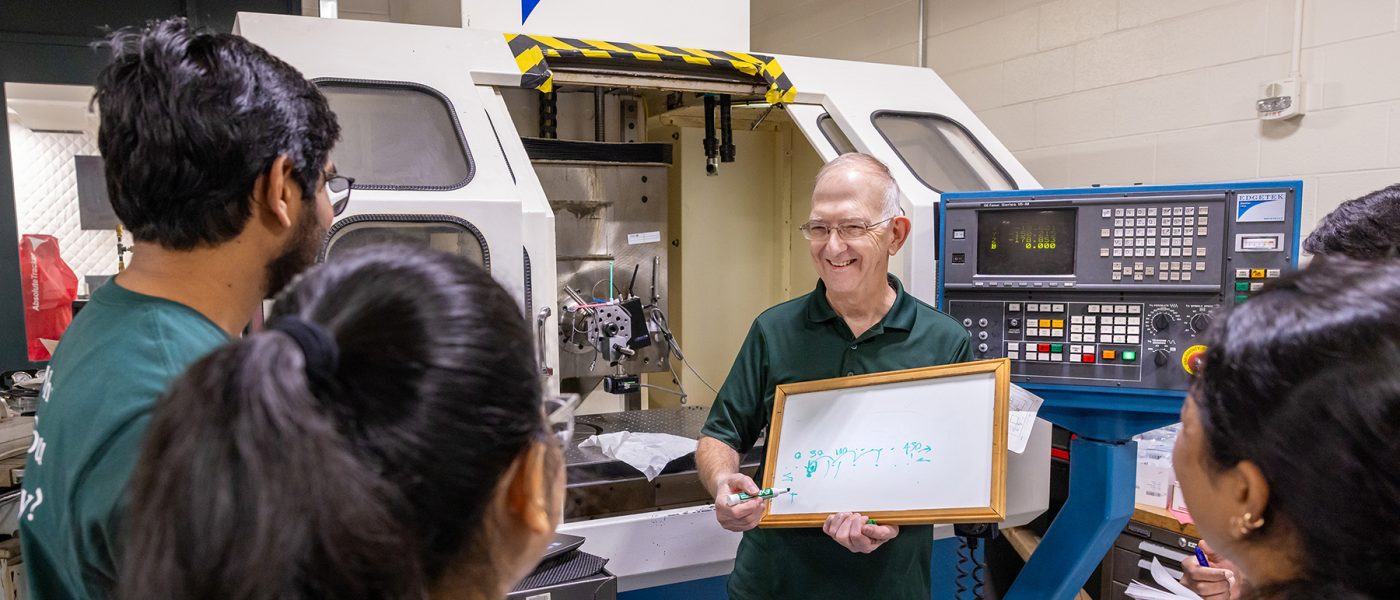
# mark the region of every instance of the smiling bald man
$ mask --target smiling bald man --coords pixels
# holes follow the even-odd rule
[[[737,492],[758,493],[756,482],[739,472],[740,455],[750,450],[768,426],[776,385],[971,361],[970,336],[951,318],[907,293],[899,280],[888,272],[889,261],[908,239],[911,223],[899,206],[899,190],[886,165],[871,156],[853,153],[841,156],[824,166],[817,176],[809,220],[799,228],[809,243],[810,256],[820,279],[814,291],[768,309],[756,318],[704,425],[696,457],[703,483],[715,498],[717,520],[725,529],[744,533],[727,587],[733,600],[784,598],[864,598],[927,600],[931,595],[932,526],[869,525],[864,515],[849,513],[830,515],[822,529],[755,529],[764,509],[760,499],[729,507],[722,497]]]

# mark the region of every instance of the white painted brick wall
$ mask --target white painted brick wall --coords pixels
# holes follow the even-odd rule
[[[1388,136],[1389,140],[1389,153],[1388,166],[1393,167],[1400,167],[1400,104],[1396,104],[1391,106],[1389,117],[1390,127]]]
[[[1341,202],[1400,180],[1400,0],[1309,0],[1305,1],[1303,75],[1310,84],[1309,113],[1299,121],[1263,123],[1253,117],[1261,83],[1287,76],[1293,29],[1294,0],[926,0],[927,64],[936,70],[1046,187],[1135,183],[1173,183],[1286,178],[1304,179],[1304,231]],[[752,38],[756,50],[898,64],[917,64],[917,2],[913,0],[752,0]]]
[[[1093,39],[1117,30],[1117,8],[1118,0],[1054,0],[1041,7],[1039,29],[1039,49],[1043,51],[1068,46]]]

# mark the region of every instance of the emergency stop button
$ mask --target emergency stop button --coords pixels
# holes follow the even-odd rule
[[[1195,376],[1201,368],[1207,348],[1205,345],[1195,345],[1188,348],[1182,355],[1181,363],[1184,370],[1189,374]]]

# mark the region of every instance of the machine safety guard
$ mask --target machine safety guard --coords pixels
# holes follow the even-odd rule
[[[761,76],[769,85],[764,99],[771,104],[790,103],[797,97],[795,88],[774,57],[730,51],[719,51],[663,46],[521,34],[504,34],[521,74],[521,87],[535,89],[547,93],[553,90],[552,74],[547,63],[547,58],[580,58],[652,62],[682,62],[694,65],[735,70],[750,76]]]

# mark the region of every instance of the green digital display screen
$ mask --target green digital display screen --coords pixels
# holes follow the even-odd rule
[[[1070,275],[1074,274],[1076,208],[1050,209],[983,210],[978,213],[978,237],[977,270],[980,275]]]

